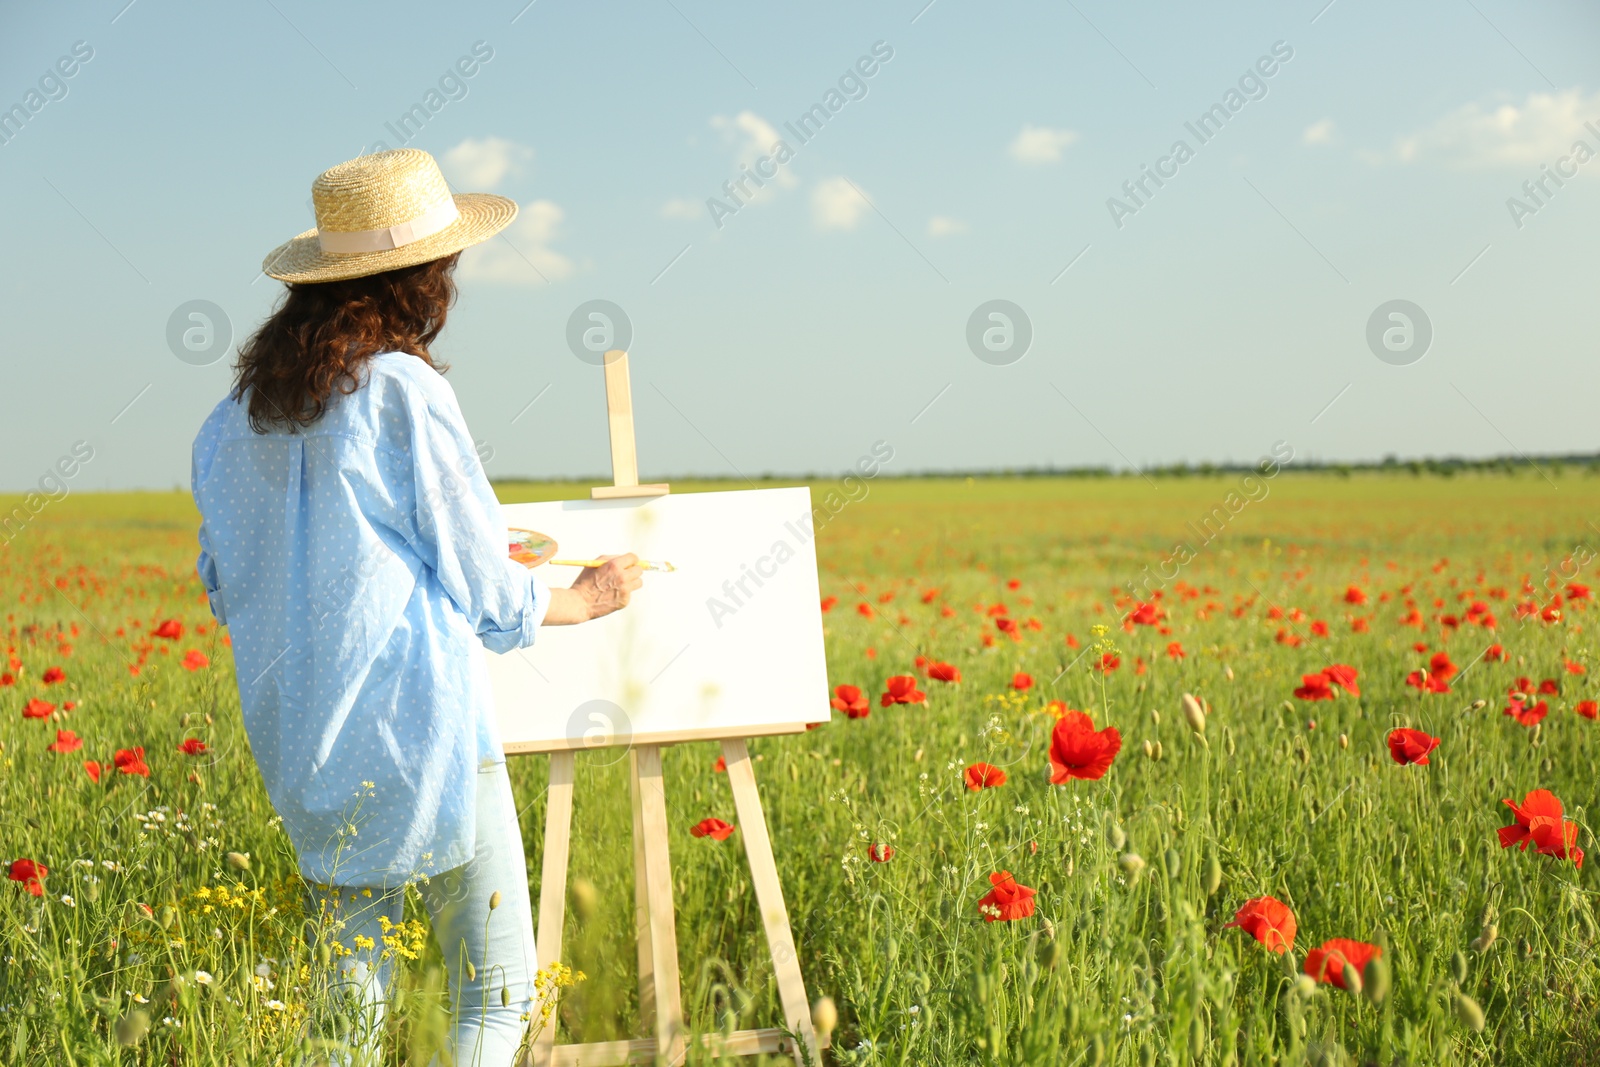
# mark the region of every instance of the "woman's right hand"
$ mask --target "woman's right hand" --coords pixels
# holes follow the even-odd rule
[[[572,590],[583,597],[588,607],[588,620],[597,619],[626,607],[633,591],[642,587],[643,573],[637,557],[633,552],[619,555],[601,556],[605,563],[602,567],[585,568],[572,585]]]

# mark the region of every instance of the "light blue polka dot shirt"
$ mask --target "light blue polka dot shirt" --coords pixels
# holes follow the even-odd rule
[[[535,574],[509,559],[505,524],[451,387],[417,356],[389,352],[371,360],[361,386],[348,395],[333,394],[327,413],[308,429],[255,434],[249,426],[247,404],[224,398],[206,420],[193,446],[192,492],[202,516],[198,569],[215,617],[230,628],[244,723],[270,797],[296,849],[303,877],[323,885],[392,886],[459,866],[472,859],[478,768],[502,760],[481,644],[500,653],[530,645],[549,605],[549,589]]]

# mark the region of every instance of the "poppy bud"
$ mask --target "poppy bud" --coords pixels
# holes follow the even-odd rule
[[[1391,984],[1391,974],[1389,962],[1383,955],[1374,955],[1368,962],[1364,970],[1362,990],[1369,1001],[1376,1005],[1381,1004],[1388,994]]]
[[[502,1007],[508,1007],[510,1000],[508,987],[502,985],[500,993],[500,1001]]]
[[[320,964],[325,968],[331,965],[331,945],[324,943],[318,947],[318,956]]]
[[[1471,706],[1473,710],[1482,710],[1487,704],[1487,700],[1480,699],[1473,702]]]
[[[1345,988],[1353,994],[1360,995],[1364,989],[1360,972],[1350,963],[1345,962],[1342,969],[1342,976]]]
[[[1208,897],[1215,895],[1220,887],[1222,879],[1222,867],[1219,859],[1215,852],[1211,852],[1207,859],[1204,881],[1205,892]]]
[[[1461,1022],[1475,1033],[1480,1033],[1485,1027],[1485,1016],[1482,1008],[1475,999],[1465,994],[1458,993],[1455,998],[1455,1007],[1457,1015]]]
[[[466,963],[466,972],[468,981],[475,981],[477,972],[475,966],[469,959]]]
[[[227,852],[225,858],[228,864],[238,870],[243,871],[249,871],[251,864],[251,858],[249,853],[231,852]]]
[[[1535,724],[1530,734],[1530,744],[1535,747],[1541,746],[1542,723]]]
[[[1112,849],[1120,851],[1126,844],[1127,838],[1125,833],[1119,824],[1113,823],[1110,827],[1107,834],[1107,839]]]
[[[170,929],[176,919],[177,915],[176,909],[170,904],[161,906],[156,919],[163,929]]]
[[[1494,903],[1490,901],[1484,907],[1480,920],[1480,924],[1487,925],[1496,921],[1497,917],[1497,910]]]
[[[1224,750],[1226,754],[1230,756],[1235,753],[1236,747],[1231,731],[1224,727]]]
[[[1303,745],[1297,745],[1295,750],[1296,758],[1303,764],[1309,764],[1311,757],[1309,749]]]
[[[1349,745],[1349,740],[1347,734],[1341,733],[1338,738],[1338,744],[1341,749],[1348,749]]]
[[[488,906],[491,912],[499,907],[502,900],[502,895],[500,891],[496,890],[491,895]]]
[[[1520,959],[1525,960],[1529,959],[1533,953],[1532,946],[1528,938],[1524,936],[1518,938],[1517,945],[1517,953]]]
[[[1158,740],[1153,743],[1153,759],[1159,762],[1163,757],[1163,752],[1161,742]]]
[[[1497,926],[1492,922],[1484,924],[1479,937],[1470,943],[1470,948],[1479,953],[1484,953],[1494,944],[1498,936]]]
[[[1158,710],[1152,709],[1150,713],[1152,724],[1159,727],[1161,720],[1160,714]]]
[[[1061,954],[1060,943],[1054,940],[1049,940],[1042,944],[1038,952],[1038,960],[1041,966],[1048,970],[1054,970],[1058,963]]]
[[[1143,743],[1143,751],[1147,758],[1153,760],[1155,760],[1153,743],[1147,739]]]
[[[1190,1049],[1192,1057],[1197,1061],[1203,1056],[1206,1046],[1206,1030],[1204,1020],[1197,1014],[1191,1019],[1190,1028]]]
[[[1180,873],[1182,863],[1180,853],[1174,848],[1170,848],[1165,851],[1164,862],[1169,878],[1176,879]]]
[[[1047,917],[1041,917],[1040,926],[1047,940],[1054,940],[1056,936],[1056,931],[1053,922]]]
[[[1189,694],[1183,694],[1181,701],[1185,718],[1192,731],[1198,735],[1203,735],[1206,727],[1206,714],[1198,700]]]
[[[1292,990],[1302,998],[1309,998],[1315,994],[1317,985],[1316,981],[1308,975],[1300,974],[1295,977]]]
[[[1136,853],[1127,853],[1120,857],[1119,864],[1124,872],[1131,878],[1136,878],[1146,866],[1144,859]]]
[[[822,996],[812,1006],[811,1015],[813,1026],[820,1037],[830,1035],[837,1025],[838,1017],[836,1006],[830,997]]]
[[[1224,671],[1224,675],[1227,680],[1231,682],[1234,680],[1234,674],[1230,666],[1225,666]]]

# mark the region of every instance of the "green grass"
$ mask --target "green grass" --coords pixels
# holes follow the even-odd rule
[[[1281,474],[1204,545],[1190,527],[1239,486],[1240,476],[1139,479],[878,479],[819,531],[830,680],[871,694],[872,714],[793,737],[753,741],[752,748],[808,990],[840,1008],[829,1062],[856,1064],[1600,1064],[1592,871],[1499,846],[1494,831],[1511,820],[1500,799],[1551,788],[1590,847],[1598,724],[1571,711],[1597,692],[1592,602],[1565,603],[1561,622],[1517,621],[1526,578],[1544,604],[1546,571],[1595,586],[1585,546],[1600,545],[1592,481],[1582,477]],[[226,648],[212,629],[192,570],[194,509],[184,494],[76,495],[44,508],[0,554],[0,599],[21,677],[0,693],[2,859],[30,856],[50,867],[44,899],[1,885],[0,1057],[11,1063],[295,1063],[298,1021],[323,1009],[306,992],[294,865],[248,753]],[[693,1030],[775,1025],[781,1018],[740,840],[690,839],[687,828],[708,815],[738,823],[713,744],[666,752],[684,1002]],[[589,974],[562,1002],[562,1040],[635,1036],[637,1021],[626,760],[610,753],[579,756],[567,962]],[[1325,985],[1297,993],[1290,965],[1333,936],[1386,944],[1394,985],[1382,1003]],[[1120,729],[1125,747],[1103,780],[1048,784],[1051,699]],[[442,1029],[439,961],[433,953],[405,969],[390,1062],[435,1040]],[[1172,634],[1123,630],[1117,592],[1183,540],[1196,556],[1163,591]],[[1300,933],[1288,962],[1224,925],[1245,900],[1265,893],[1294,908]],[[920,654],[960,667],[960,685],[923,681],[928,704],[880,708],[875,697]],[[536,895],[543,819],[544,757],[512,759]],[[977,904],[1001,869],[1038,892],[1033,918],[986,924]],[[1362,696],[1307,704],[1292,697],[1301,676],[1334,663],[1358,667]],[[1561,683],[1537,732],[1500,714],[1519,675]],[[91,785],[80,760],[144,744],[152,776]],[[1428,767],[1394,765],[1383,740],[1394,726],[1419,727],[1442,740]],[[1442,649],[1464,670],[1447,694],[1421,694],[1404,677]],[[262,900],[202,914],[194,890],[239,881]],[[979,759],[1007,769],[1006,785],[969,793],[961,771]],[[1178,698],[1190,691],[1211,706],[1204,746],[1186,728]],[[1499,629],[1438,624],[1475,598],[1490,604]],[[1123,662],[1106,677],[1088,669],[1097,623]],[[31,697],[79,705],[60,723],[22,719]],[[500,485],[507,502],[577,495],[572,486]],[[148,631],[168,616],[185,621],[186,637],[164,655]],[[117,1045],[116,1023],[146,1011],[152,1029],[135,1047]],[[1000,601],[1024,624],[1015,643],[981,610]],[[57,728],[75,729],[86,748],[67,757],[45,751]],[[1487,1025],[1475,1033],[1457,1012],[1462,993],[1482,1006]],[[189,673],[176,662],[191,646],[211,657],[211,668]],[[174,751],[184,736],[204,737],[212,751],[196,759]],[[1408,594],[1426,619],[1422,628],[1400,625]],[[131,815],[166,807],[166,820],[144,831]],[[264,961],[276,988],[264,996],[251,979]],[[1479,662],[1490,642],[1503,643],[1509,663]],[[866,861],[873,843],[895,847],[889,863]],[[244,873],[221,861],[227,851],[252,854]],[[1342,601],[1350,583],[1370,594],[1362,608]],[[1017,670],[1038,681],[1026,694],[1009,688]],[[50,665],[65,667],[66,683],[41,684]],[[1118,860],[1131,852],[1146,862],[1135,877]],[[1487,919],[1499,936],[1474,950]],[[139,677],[127,667],[150,645]]]

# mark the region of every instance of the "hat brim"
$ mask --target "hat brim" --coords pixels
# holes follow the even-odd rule
[[[515,201],[493,194],[472,193],[452,196],[458,211],[457,221],[437,233],[394,249],[354,253],[330,253],[322,249],[316,228],[301,234],[272,250],[263,261],[262,270],[268,276],[290,283],[318,283],[359,278],[439,259],[491,238],[511,223],[519,212]]]

